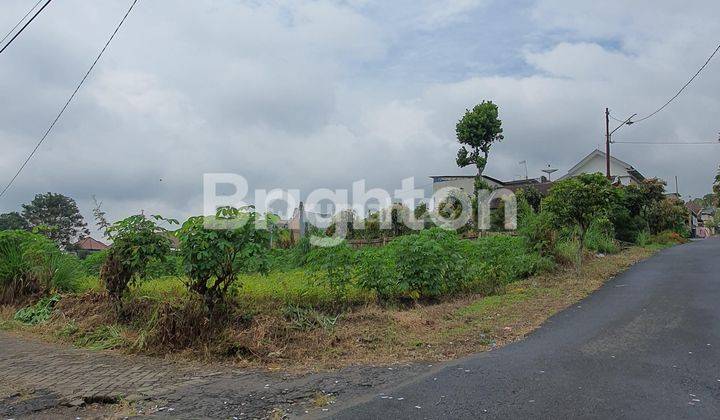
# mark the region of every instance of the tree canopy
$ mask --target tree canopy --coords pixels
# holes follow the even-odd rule
[[[76,202],[71,198],[60,194],[48,192],[44,194],[37,194],[29,204],[23,204],[23,210],[22,215],[32,228],[35,228],[66,249],[70,247],[77,238],[88,235],[89,231],[83,217],[79,211]]]
[[[17,212],[8,212],[10,213],[0,214],[0,231],[9,230],[29,230],[30,227],[27,221]]]
[[[580,263],[584,247],[585,236],[592,222],[597,219],[607,215],[615,202],[617,195],[609,180],[600,173],[586,174],[556,182],[544,203],[544,208],[552,215],[554,223],[559,227],[577,228],[579,237],[579,255],[578,264]]]
[[[474,184],[474,205],[477,209],[478,192],[482,189],[488,189],[487,185],[483,180],[482,175],[487,164],[489,152],[493,143],[503,140],[502,122],[499,118],[499,113],[497,105],[490,101],[483,101],[471,110],[467,110],[456,126],[456,134],[458,141],[462,145],[457,154],[456,162],[459,167],[463,168],[472,165],[476,166],[477,171]]]

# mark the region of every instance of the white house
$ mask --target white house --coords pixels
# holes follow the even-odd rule
[[[441,189],[450,187],[459,189],[468,194],[468,196],[474,196],[474,185],[475,175],[443,175],[441,176],[429,176],[433,181],[433,194],[437,193]],[[491,188],[500,188],[505,184],[501,181],[483,174],[483,178]]]
[[[560,180],[577,176],[581,174],[590,173],[606,173],[606,153],[596,149],[583,159],[576,165],[569,170],[567,174],[561,177]],[[621,160],[611,156],[610,161],[610,172],[614,182],[619,182],[624,185],[638,184],[642,182],[645,178],[642,174],[631,165]]]

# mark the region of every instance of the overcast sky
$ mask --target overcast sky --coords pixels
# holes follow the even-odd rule
[[[91,195],[97,195],[113,220],[141,210],[181,218],[202,212],[202,173],[231,172],[246,176],[251,188],[300,188],[304,195],[314,188],[350,188],[353,180],[366,179],[368,187],[399,188],[401,179],[415,175],[420,186],[429,183],[428,175],[473,173],[456,167],[454,126],[464,110],[487,98],[499,104],[506,140],[493,147],[486,175],[506,180],[525,176],[519,161],[527,160],[531,178],[549,164],[563,173],[591,151],[604,145],[604,107],[609,106],[617,118],[651,113],[677,91],[708,57],[720,41],[720,1],[630,0],[603,1],[551,0],[349,0],[341,1],[141,0],[67,113],[1,203],[0,212],[17,210],[37,193],[51,191],[74,197],[89,220]],[[130,1],[55,0],[0,58],[0,184],[10,179],[73,89],[129,5]],[[692,86],[666,110],[646,122],[621,129],[615,139],[662,141],[704,141],[717,139],[720,128],[720,56],[715,59]],[[708,193],[720,159],[720,146],[656,146],[615,144],[613,155],[630,163],[647,176],[680,181],[681,193],[695,197]],[[0,15],[0,32],[4,35],[36,0],[3,0]]]

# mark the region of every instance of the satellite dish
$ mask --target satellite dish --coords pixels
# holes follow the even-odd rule
[[[542,172],[546,173],[548,176],[548,181],[550,180],[551,176],[551,174],[557,171],[559,169],[551,168],[549,163],[547,168],[542,170]]]

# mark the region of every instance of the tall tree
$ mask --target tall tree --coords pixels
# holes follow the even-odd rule
[[[581,266],[586,234],[593,221],[608,214],[617,198],[617,194],[607,178],[599,173],[594,174],[583,174],[579,176],[556,182],[551,189],[549,195],[544,202],[543,208],[551,214],[555,223],[559,227],[577,228],[577,233],[579,242],[577,266],[578,271]]]
[[[0,231],[7,230],[29,230],[30,227],[27,221],[17,212],[8,212],[10,213],[0,214]]]
[[[489,152],[492,144],[503,139],[502,121],[498,117],[498,107],[492,101],[483,101],[471,110],[467,110],[456,126],[456,135],[461,147],[458,152],[456,162],[459,167],[475,166],[477,170],[474,185],[474,193],[475,207],[477,205],[479,190],[487,189],[487,185],[483,180],[482,175],[487,164]]]
[[[56,242],[65,249],[69,248],[76,239],[89,234],[86,224],[78,209],[76,202],[71,198],[60,194],[48,192],[44,194],[37,194],[31,202],[23,205],[23,217],[27,220],[31,227],[35,228]]]

